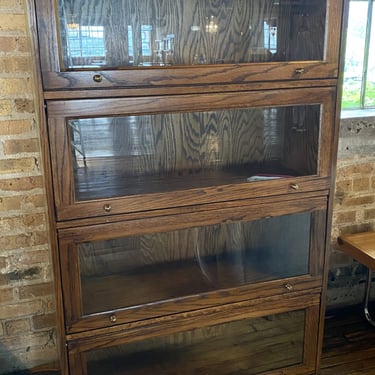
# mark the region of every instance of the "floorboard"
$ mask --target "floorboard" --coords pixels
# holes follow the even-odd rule
[[[375,375],[375,327],[371,326],[366,320],[361,307],[353,307],[347,309],[331,312],[327,312],[326,317],[325,332],[320,375]]]

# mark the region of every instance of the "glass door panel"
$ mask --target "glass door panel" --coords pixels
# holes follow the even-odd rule
[[[70,155],[74,178],[74,193],[76,201],[87,201],[97,199],[153,193],[159,193],[222,185],[244,183],[292,177],[317,175],[320,139],[320,124],[321,104],[228,109],[200,112],[174,112],[159,114],[145,114],[114,117],[78,118],[67,120],[67,130],[70,141]]]
[[[115,375],[130,374],[134,375],[159,374],[171,375],[180,374],[218,374],[222,375],[237,374],[248,374],[253,375],[296,365],[302,364],[304,360],[304,348],[306,313],[304,309],[265,317],[245,319],[191,330],[142,340],[122,345],[87,352],[85,356],[85,364],[87,368],[87,375],[97,375],[102,374]]]
[[[259,62],[309,60],[323,60],[324,54],[327,0],[312,1],[268,0],[146,0],[104,0],[97,2],[86,0],[57,0],[58,8],[58,20],[61,60],[64,68],[68,70],[87,68],[96,68],[100,69],[122,67],[142,67],[182,65],[231,64]]]
[[[232,287],[309,274],[311,213],[309,212],[245,222],[237,222],[204,226],[174,231],[148,234],[101,241],[84,242],[77,245],[82,299],[82,314],[87,315],[126,307],[137,306],[159,301],[164,301]]]

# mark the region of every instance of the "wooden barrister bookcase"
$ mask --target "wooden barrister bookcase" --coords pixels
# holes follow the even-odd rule
[[[332,185],[338,134],[337,107],[343,0],[73,0],[30,0],[45,111],[42,133],[50,205],[62,369],[63,375],[174,374],[313,374],[318,371],[322,337]]]

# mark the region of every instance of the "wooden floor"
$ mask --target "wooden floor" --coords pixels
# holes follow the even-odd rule
[[[353,308],[331,313],[327,312],[325,334],[320,375],[375,375],[375,327],[372,327],[365,319],[361,308]]]
[[[328,312],[326,319],[325,335],[320,375],[375,375],[375,327],[372,327],[365,319],[362,310],[357,307],[333,312]],[[21,374],[46,375],[58,375],[58,372],[48,368]]]

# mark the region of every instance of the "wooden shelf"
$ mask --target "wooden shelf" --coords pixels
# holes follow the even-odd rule
[[[152,373],[169,375],[180,374],[240,374],[256,374],[293,365],[301,364],[303,360],[303,350],[305,315],[303,311],[294,312],[254,319],[248,319],[176,334],[175,335],[150,339],[121,347],[115,347],[104,350],[94,351],[88,355],[88,375],[97,375],[109,372],[114,375],[129,373],[137,375],[144,375]]]
[[[304,266],[295,265],[290,261],[288,269],[281,270],[277,265],[272,272],[270,265],[259,261],[253,255],[253,259],[247,258],[243,263],[225,260],[221,261],[210,261],[204,260],[204,264],[200,264],[197,260],[193,259],[166,264],[142,267],[134,269],[132,273],[118,274],[90,277],[81,277],[82,287],[83,309],[84,315],[160,301],[164,301],[225,288],[235,287],[247,284],[263,282],[287,277],[298,276],[305,273]]]
[[[242,183],[246,183],[248,178],[260,173],[267,174],[285,175],[287,177],[301,175],[295,171],[286,168],[279,163],[274,162],[260,165],[253,165],[235,166],[225,169],[191,169],[172,172],[168,172],[163,175],[126,175],[124,166],[131,164],[130,160],[125,158],[98,158],[96,159],[86,159],[86,165],[76,169],[75,174],[76,200],[81,201],[131,195],[137,195],[162,192],[171,192],[180,190]]]

